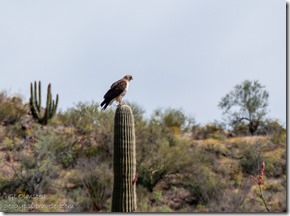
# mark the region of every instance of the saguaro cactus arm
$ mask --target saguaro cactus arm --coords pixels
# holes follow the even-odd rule
[[[113,159],[114,181],[112,203],[112,212],[132,212],[137,210],[136,184],[133,182],[136,177],[136,161],[135,138],[134,119],[132,111],[130,107],[126,105],[124,105],[117,108],[115,115],[114,136],[114,154]]]
[[[51,84],[48,85],[47,94],[46,108],[45,108],[43,116],[42,113],[43,113],[41,109],[41,83],[39,80],[38,87],[38,95],[37,92],[37,84],[35,80],[34,85],[31,82],[30,89],[31,93],[30,102],[30,106],[33,117],[40,123],[43,124],[47,124],[49,119],[53,118],[53,117],[56,113],[57,108],[58,104],[58,94],[56,97],[56,101],[52,100],[51,88]]]
[[[41,118],[40,117],[41,107],[41,97],[40,92],[42,91],[39,91],[39,94],[37,98],[37,84],[35,80],[34,85],[33,84],[32,82],[30,85],[30,95],[31,93],[30,102],[30,106],[32,113],[33,117],[37,119]],[[41,84],[39,81],[39,89],[41,89]]]

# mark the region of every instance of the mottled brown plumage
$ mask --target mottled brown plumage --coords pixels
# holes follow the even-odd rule
[[[115,100],[119,102],[119,105],[123,104],[122,103],[122,99],[125,95],[128,89],[129,83],[133,78],[131,75],[126,75],[121,79],[113,83],[110,88],[104,96],[104,100],[101,104],[102,110],[104,110],[108,107],[107,106],[112,104]]]

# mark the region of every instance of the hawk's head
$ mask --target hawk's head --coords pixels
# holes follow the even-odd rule
[[[129,81],[133,80],[133,77],[131,75],[128,75],[124,76],[124,80],[125,79]]]

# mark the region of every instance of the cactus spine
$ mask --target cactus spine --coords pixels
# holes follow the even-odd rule
[[[57,108],[58,104],[58,95],[56,95],[56,101],[52,100],[51,89],[51,84],[48,85],[47,94],[46,107],[43,112],[41,106],[41,83],[39,80],[38,87],[38,94],[37,91],[37,84],[35,80],[34,84],[34,86],[32,82],[30,85],[30,96],[31,94],[30,101],[30,107],[33,117],[41,124],[46,125],[51,118],[53,118],[56,113]]]
[[[118,107],[115,114],[114,135],[114,152],[113,161],[114,181],[112,201],[112,212],[131,212],[136,211],[137,207],[136,186],[136,161],[135,138],[134,119],[132,111],[130,107],[126,105]]]

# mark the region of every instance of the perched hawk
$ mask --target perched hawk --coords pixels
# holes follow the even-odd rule
[[[128,89],[129,85],[129,81],[130,81],[134,78],[130,75],[126,75],[121,79],[115,82],[111,85],[111,87],[104,96],[104,100],[101,104],[102,110],[104,110],[108,107],[107,106],[112,104],[115,100],[119,102],[119,106],[120,105],[122,104],[122,98],[126,93]]]

